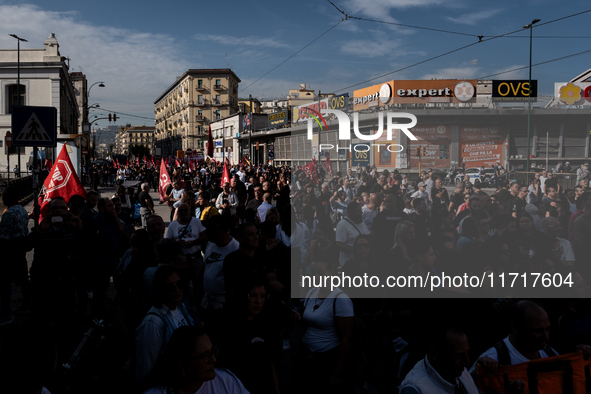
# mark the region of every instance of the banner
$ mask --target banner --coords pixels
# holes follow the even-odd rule
[[[510,366],[500,366],[492,372],[485,371],[477,376],[477,384],[481,392],[485,394],[506,394],[505,386],[518,379],[526,383],[524,393],[551,394],[560,393],[583,394],[588,393],[586,386],[591,383],[586,376],[591,360],[585,360],[582,352],[545,358]]]
[[[460,145],[461,153],[460,164],[465,162],[466,168],[473,167],[482,167],[480,166],[490,167],[497,161],[502,161],[502,150],[503,144],[501,132],[498,127],[478,126],[479,127],[464,126],[460,128]]]
[[[226,160],[224,163],[224,164],[221,183],[222,187],[225,183],[230,183],[230,175],[229,170],[226,164]],[[217,162],[216,163],[217,165]]]
[[[79,179],[71,162],[65,144],[59,154],[44,183],[45,191],[44,199],[41,204],[39,221],[42,222],[42,217],[47,215],[50,201],[58,196],[64,198],[66,204],[73,195],[79,195],[86,199],[86,192]]]

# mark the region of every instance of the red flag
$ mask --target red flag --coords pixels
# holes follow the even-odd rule
[[[152,154],[151,158],[151,162],[152,166],[154,166],[155,168],[154,158]]]
[[[211,127],[211,123],[209,126],[208,144],[207,147],[207,155],[211,157],[215,156],[214,155],[214,145]]]
[[[148,162],[146,155],[144,155],[144,164],[147,164]]]
[[[228,166],[231,166],[231,164],[227,156],[225,159],[225,160],[224,164]]]
[[[190,160],[189,165],[189,172],[192,172],[194,169],[193,160]]]
[[[226,183],[230,183],[230,175],[229,170],[225,162],[224,165],[222,176],[222,185]]]
[[[178,167],[180,167],[180,163],[179,163],[178,159],[175,159],[175,165]]]
[[[40,211],[41,212],[39,220],[42,221],[42,216],[46,216],[50,201],[58,196],[64,198],[67,203],[72,195],[80,195],[86,199],[86,192],[79,179],[71,162],[65,146],[64,145],[58,156],[58,157],[44,183],[46,189],[44,198],[41,204]]]
[[[302,167],[302,169],[306,174],[306,175],[310,176],[313,182],[317,185],[318,183],[318,181],[315,167],[313,162],[311,162],[306,165]]]
[[[161,204],[165,202],[166,196],[166,194],[165,194],[167,186],[171,183],[169,175],[164,160],[162,160],[161,163],[160,171],[159,188],[159,199]]]
[[[327,158],[324,164],[325,169],[329,172],[332,177],[333,175],[332,169],[331,166],[330,159],[327,155]]]
[[[129,166],[129,158],[126,159],[127,161],[126,165]]]
[[[139,168],[140,164],[140,159],[138,154],[137,159],[137,165]]]

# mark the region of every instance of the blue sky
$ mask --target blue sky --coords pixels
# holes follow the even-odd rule
[[[89,82],[104,81],[106,88],[93,87],[90,101],[117,112],[143,116],[151,119],[132,118],[120,115],[121,123],[153,125],[153,101],[188,68],[226,68],[227,62],[241,79],[240,95],[269,98],[286,96],[289,89],[306,83],[315,90],[342,93],[394,79],[456,78],[460,79],[477,78],[529,65],[529,43],[527,31],[481,43],[438,59],[347,89],[350,86],[477,41],[476,37],[428,31],[351,19],[345,21],[264,78],[245,90],[247,86],[340,21],[343,16],[327,1],[316,0],[284,1],[219,1],[215,2],[175,1],[160,2],[131,0],[121,1],[0,1],[0,49],[14,48],[16,44],[8,34],[14,33],[29,40],[22,48],[40,48],[51,32],[56,34],[62,55],[71,58],[71,71],[84,71]],[[591,3],[581,0],[560,3],[551,0],[499,1],[491,2],[463,0],[335,0],[335,5],[352,16],[478,35],[493,36],[511,32],[538,18],[545,22],[590,9]],[[533,63],[546,61],[589,49],[589,38],[543,38],[535,36],[591,37],[587,27],[591,20],[591,12],[579,16],[534,28]],[[532,79],[539,79],[539,94],[552,94],[554,82],[566,81],[591,67],[591,53],[533,68]],[[527,69],[494,77],[500,79],[527,79]]]

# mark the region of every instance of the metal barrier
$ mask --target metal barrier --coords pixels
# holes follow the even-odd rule
[[[578,184],[577,179],[576,173],[553,173],[553,178],[556,178],[562,189],[563,190],[572,188]],[[507,179],[510,181],[514,180],[518,181],[522,185],[529,185],[534,178],[537,172],[512,172]]]
[[[9,186],[13,186],[19,189],[20,202],[21,206],[26,204],[34,198],[34,192],[33,175],[30,175],[19,178],[0,178],[0,185],[2,186],[0,189],[0,195],[4,188]]]

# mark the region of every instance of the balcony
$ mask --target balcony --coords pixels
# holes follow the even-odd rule
[[[207,122],[207,118],[203,115],[197,115],[196,118],[196,122],[201,123],[205,122],[206,120]]]
[[[195,106],[203,106],[207,105],[207,101],[208,100],[204,99],[200,101],[195,101]]]
[[[219,84],[214,84],[213,87],[214,90],[220,91],[224,89],[223,85]]]
[[[194,88],[198,91],[202,91],[206,89],[205,88],[203,84],[197,84],[196,88]]]
[[[222,119],[222,116],[220,115],[215,115],[214,117],[214,121],[217,121]]]
[[[221,106],[225,104],[220,100],[218,100],[212,99],[212,106]]]

